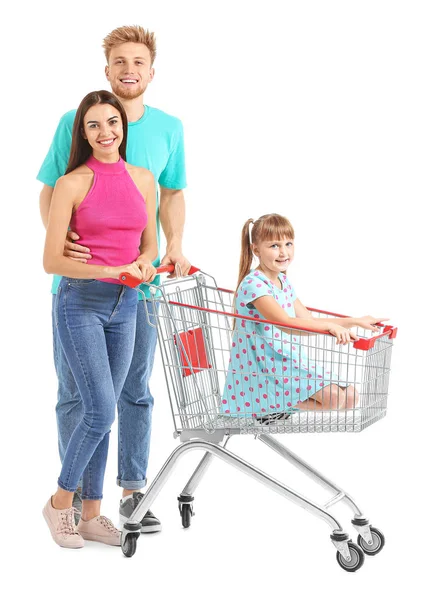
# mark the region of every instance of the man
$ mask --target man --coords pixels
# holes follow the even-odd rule
[[[182,124],[179,120],[159,110],[143,105],[143,94],[155,75],[153,65],[156,55],[156,42],[154,34],[138,26],[124,26],[114,30],[103,41],[107,62],[105,73],[113,92],[124,106],[128,119],[127,163],[150,169],[160,187],[160,199],[157,217],[157,232],[159,248],[159,219],[167,241],[166,253],[160,263],[179,265],[182,274],[188,274],[190,264],[183,255],[181,246],[185,215],[183,189],[186,185]],[[141,299],[138,303],[137,328],[134,355],[128,376],[118,403],[118,467],[117,484],[124,489],[120,505],[120,523],[126,522],[142,497],[141,488],[146,485],[146,473],[149,455],[153,401],[149,386],[149,379],[152,371],[156,342],[156,329],[149,326]],[[81,419],[83,408],[81,398],[61,347],[53,320],[54,356],[59,385],[56,411],[58,430],[59,453],[62,460],[73,431]],[[52,194],[57,179],[64,174],[68,161],[75,110],[67,113],[61,118],[51,146],[37,177],[44,185],[40,195],[40,208],[43,224],[47,226]],[[68,231],[64,255],[85,262],[92,257],[88,248],[82,246],[78,235],[73,231]],[[161,523],[149,510],[142,521],[142,532],[161,531]],[[55,276],[51,292],[56,293],[60,278]],[[80,497],[76,493],[75,504],[79,507]],[[147,297],[149,294],[147,287],[143,286]],[[151,317],[153,308],[148,304]],[[154,265],[160,265],[158,258]]]

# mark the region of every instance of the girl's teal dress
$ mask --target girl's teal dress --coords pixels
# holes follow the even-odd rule
[[[308,357],[307,353],[303,347],[311,338],[288,334],[275,326],[242,319],[243,316],[265,319],[254,306],[254,301],[263,296],[271,295],[291,317],[296,317],[293,304],[297,295],[285,274],[279,274],[282,290],[276,286],[260,271],[253,269],[240,284],[235,297],[235,312],[238,316],[233,334],[231,352],[225,385],[221,401],[221,413],[226,416],[247,417],[258,417],[274,413],[291,412],[297,409],[297,402],[303,401],[331,383],[338,383],[338,378],[329,370],[323,371],[323,367]]]

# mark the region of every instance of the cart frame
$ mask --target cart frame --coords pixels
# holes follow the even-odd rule
[[[204,422],[198,427],[186,427],[186,421],[177,426],[173,394],[177,392],[170,383],[166,369],[167,353],[161,319],[167,319],[169,324],[174,323],[174,316],[170,309],[173,304],[177,310],[194,309],[206,313],[213,312],[225,318],[239,318],[231,312],[210,309],[205,301],[203,290],[209,277],[214,283],[213,288],[221,293],[233,293],[218,286],[210,275],[200,272],[198,274],[167,282],[159,286],[151,286],[150,290],[156,310],[156,323],[151,322],[146,308],[147,319],[150,326],[157,326],[159,333],[159,342],[175,426],[174,437],[180,438],[180,444],[171,454],[151,484],[129,519],[122,527],[121,544],[125,556],[132,556],[136,548],[136,540],[140,534],[142,518],[150,508],[183,455],[191,451],[203,451],[204,455],[178,497],[179,506],[183,527],[189,527],[193,514],[194,494],[210,465],[214,456],[268,487],[327,523],[332,530],[330,538],[337,551],[337,561],[345,571],[355,571],[362,566],[365,554],[376,555],[384,545],[384,535],[372,526],[361,509],[347,492],[274,438],[271,433],[292,432],[291,425],[271,424],[267,426],[249,428],[248,433],[253,433],[254,437],[332,494],[328,501],[321,505],[309,499],[228,450],[226,446],[232,435],[246,432],[240,427],[227,426],[224,419],[221,426],[213,426],[215,421]],[[358,543],[354,544],[339,522],[328,509],[342,501],[353,513],[352,524],[358,534]],[[194,306],[168,298],[168,288],[173,285],[178,292],[183,284],[194,286],[200,306]],[[398,329],[389,326],[379,335],[353,343],[356,350],[371,351],[380,340],[394,340]],[[186,348],[182,348],[181,358],[186,357],[185,367],[194,375],[204,369],[192,364],[192,358],[186,354]],[[386,413],[385,404],[378,418],[370,419],[370,425]],[[180,332],[176,329],[174,333],[175,346],[180,345],[178,336]],[[347,428],[345,419],[345,428],[340,430],[338,422],[335,431],[356,431]],[[183,377],[183,364],[170,366],[180,369]],[[390,341],[388,352],[389,362],[392,345]],[[389,367],[388,363],[386,385],[389,377]],[[120,279],[129,285],[124,276]],[[344,316],[333,313],[326,313],[335,316]],[[310,431],[308,419],[306,431]]]

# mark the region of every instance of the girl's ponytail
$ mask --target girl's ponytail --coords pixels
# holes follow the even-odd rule
[[[242,229],[241,238],[241,251],[239,267],[239,272],[236,291],[242,281],[250,271],[253,260],[253,255],[251,247],[249,229],[251,223],[255,223],[253,219],[248,219],[244,225]]]

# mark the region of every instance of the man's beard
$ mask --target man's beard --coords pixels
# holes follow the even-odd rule
[[[118,83],[118,87],[111,86],[112,92],[119,97],[128,100],[137,98],[143,95],[146,89],[147,85],[143,88],[138,86],[134,89],[128,88],[119,82]]]

